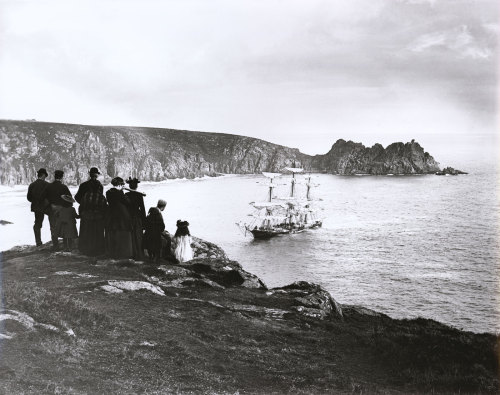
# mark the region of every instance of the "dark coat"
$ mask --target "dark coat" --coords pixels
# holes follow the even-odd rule
[[[89,180],[84,182],[80,185],[78,190],[74,197],[76,201],[77,201],[80,205],[83,198],[83,197],[86,193],[91,191],[98,192],[103,195],[103,187],[99,180],[89,179]]]
[[[49,203],[47,199],[47,189],[50,184],[46,181],[41,179],[37,179],[32,183],[29,186],[27,194],[27,200],[31,202],[31,212],[45,212]]]
[[[123,191],[115,188],[112,188],[106,192],[106,196],[108,203],[109,207],[108,214],[108,219],[107,228],[111,230],[132,230],[132,224],[130,212],[130,202],[128,198]]]
[[[187,221],[183,221],[183,222],[178,223],[176,232],[175,233],[174,237],[178,237],[190,235],[189,227],[188,229],[189,224]]]
[[[61,197],[61,195],[68,195],[72,196],[67,186],[63,184],[60,180],[55,180],[47,186],[47,198],[50,204],[58,205],[59,206],[63,206],[65,202]]]
[[[156,207],[151,207],[148,212],[148,215],[145,222],[145,231],[143,241],[144,248],[153,251],[160,251],[162,246],[161,236],[163,231],[165,230],[165,226],[163,218],[160,210]]]
[[[145,225],[146,216],[144,203],[144,199],[141,193],[131,191],[124,194],[129,198],[130,204],[130,212],[132,217],[140,220],[141,227],[142,229]]]

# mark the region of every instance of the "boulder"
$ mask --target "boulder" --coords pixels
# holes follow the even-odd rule
[[[324,320],[325,319],[334,319],[343,320],[343,314],[341,306],[333,299],[329,292],[319,285],[305,281],[298,281],[286,286],[277,288],[273,288],[273,292],[283,293],[291,296],[294,300],[294,305],[292,308],[300,314],[310,317]]]

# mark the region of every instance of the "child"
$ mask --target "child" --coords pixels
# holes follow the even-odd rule
[[[174,253],[176,258],[180,263],[189,261],[193,259],[193,251],[191,247],[191,237],[190,232],[188,227],[189,223],[186,221],[177,220],[177,228],[176,232],[174,236],[174,244],[175,248]]]
[[[61,199],[65,202],[59,212],[58,219],[58,236],[63,238],[63,243],[65,251],[71,251],[73,244],[73,239],[78,238],[78,234],[76,226],[76,218],[80,218],[77,214],[75,209],[73,206],[74,199],[69,195],[61,195]]]

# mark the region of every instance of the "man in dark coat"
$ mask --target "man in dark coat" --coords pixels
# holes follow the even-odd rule
[[[162,250],[162,233],[165,229],[165,226],[161,212],[165,209],[167,202],[161,199],[158,202],[156,207],[150,207],[146,220],[144,237],[143,241],[144,247],[148,252],[149,258],[157,263],[159,263],[161,248]]]
[[[103,195],[103,187],[101,183],[97,178],[101,174],[97,167],[92,167],[89,171],[89,175],[90,179],[80,184],[79,188],[77,192],[74,197],[77,202],[81,204],[83,198],[86,193],[91,191],[95,191]]]
[[[31,202],[31,211],[34,212],[35,220],[33,228],[35,237],[36,245],[40,246],[42,245],[41,236],[41,230],[45,214],[48,212],[49,206],[47,198],[47,188],[50,184],[45,179],[49,176],[45,168],[40,168],[37,173],[38,178],[32,183],[29,186],[27,194],[27,200]]]
[[[52,244],[53,244],[52,249],[54,251],[59,251],[58,233],[57,224],[60,210],[65,203],[61,196],[64,195],[68,195],[72,198],[72,195],[67,186],[62,183],[62,179],[65,173],[61,170],[56,170],[54,174],[54,181],[48,185],[47,190],[47,199],[50,204],[49,221],[51,230]]]

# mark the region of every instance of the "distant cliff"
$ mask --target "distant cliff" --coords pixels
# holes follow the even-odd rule
[[[0,121],[0,184],[27,184],[36,178],[36,170],[41,167],[46,167],[51,176],[54,169],[61,169],[65,171],[65,181],[69,184],[77,184],[87,179],[89,166],[98,166],[106,181],[117,175],[122,177],[135,176],[142,180],[158,181],[170,178],[191,178],[220,173],[248,174],[266,171],[277,171],[286,166],[308,166],[310,157],[294,149],[289,148],[253,138],[227,134],[195,132],[177,130],[133,127],[93,126],[24,121]]]
[[[36,178],[37,168],[46,167],[51,176],[54,169],[65,170],[65,181],[69,184],[78,184],[87,179],[89,166],[98,166],[106,182],[116,175],[123,177],[134,176],[146,181],[158,181],[170,178],[191,178],[220,173],[249,174],[265,171],[276,172],[287,166],[304,168],[310,171],[347,175],[356,174],[399,174],[432,173],[439,170],[438,163],[415,142],[390,144],[385,150],[379,143],[367,149],[362,144],[338,140],[327,154],[311,156],[302,153],[297,149],[293,149],[254,138],[228,134],[199,132],[154,128],[111,126],[95,126],[27,121],[14,121],[0,120],[0,184],[27,184]]]
[[[416,142],[413,140],[409,143],[404,144],[400,142],[390,144],[385,150],[381,144],[376,144],[372,147],[366,147],[362,144],[340,139],[335,143],[327,154],[315,156],[311,162],[311,166],[317,170],[334,174],[346,175],[363,174],[381,175],[386,174],[419,174],[434,173],[440,170],[438,162]]]

